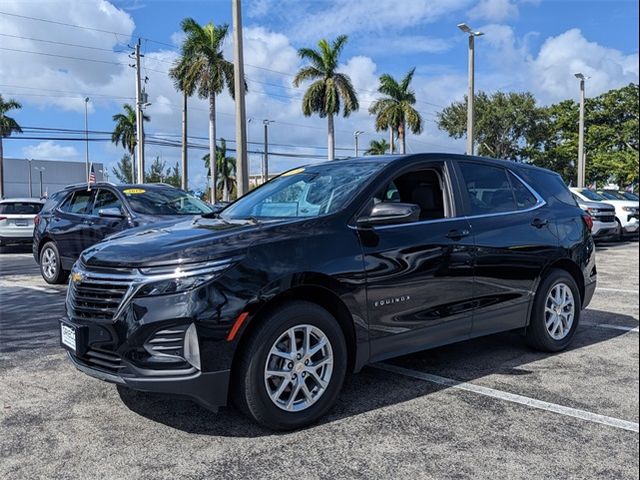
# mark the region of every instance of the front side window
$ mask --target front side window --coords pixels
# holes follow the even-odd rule
[[[301,218],[316,217],[336,212],[345,207],[356,192],[360,190],[370,177],[382,168],[384,164],[377,162],[354,162],[346,164],[336,163],[299,168],[285,173],[241,198],[222,212],[221,217],[225,219],[269,218]]]
[[[152,215],[199,215],[209,213],[213,210],[204,202],[193,196],[181,190],[170,187],[162,188],[155,187],[151,188],[132,187],[122,189],[131,209],[136,213]]]
[[[92,203],[94,191],[81,190],[75,192],[70,199],[65,202],[61,207],[61,210],[70,213],[82,215],[86,215],[91,214],[92,208]]]
[[[109,190],[104,189],[100,189],[96,197],[93,208],[93,214],[98,215],[100,210],[110,208],[116,208],[122,212],[122,204],[116,194]]]
[[[469,201],[472,215],[479,215],[513,211],[517,210],[514,195],[505,169],[486,165],[467,163],[461,162],[460,167],[463,176],[464,184]]]

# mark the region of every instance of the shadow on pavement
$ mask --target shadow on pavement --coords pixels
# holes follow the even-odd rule
[[[464,381],[469,381],[493,374],[510,375],[528,375],[532,373],[525,365],[557,354],[542,353],[527,347],[522,336],[512,331],[395,358],[388,362]],[[124,387],[118,387],[118,392],[124,404],[132,411],[149,419],[182,431],[204,435],[239,437],[255,437],[278,434],[261,427],[242,415],[233,407],[221,409],[217,414],[205,409],[187,399],[174,396],[137,392]],[[320,420],[319,425],[328,424],[346,418],[434,393],[447,387],[422,381],[416,381],[371,368],[365,368],[362,372],[348,377],[336,405]],[[625,334],[623,331],[585,326],[580,326],[569,351],[579,349],[607,341]],[[597,323],[609,323],[637,325],[638,321],[632,317],[601,311],[590,311],[590,321],[597,317]]]

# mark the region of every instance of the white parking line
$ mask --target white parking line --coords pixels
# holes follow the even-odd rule
[[[384,363],[378,363],[370,366],[383,370],[413,378],[423,380],[448,387],[467,391],[510,402],[556,413],[567,416],[602,424],[634,432],[639,432],[639,424],[637,423],[597,414],[582,410],[551,403],[535,399],[490,388],[435,375]]]
[[[615,325],[589,322],[580,322],[582,325],[591,326],[602,328],[618,330],[629,332],[638,333],[640,328],[636,327],[631,327]]]
[[[638,295],[640,292],[639,290],[617,289],[619,288],[598,287],[597,286],[596,291],[596,292],[601,291],[611,292],[628,293]]]
[[[66,289],[57,289],[34,285],[28,285],[22,284],[18,282],[11,282],[0,280],[0,287],[21,288],[28,289],[51,294],[64,293]]]

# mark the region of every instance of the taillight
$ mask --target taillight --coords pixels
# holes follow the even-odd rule
[[[37,226],[40,222],[40,216],[38,215],[37,214],[34,218],[34,225]]]
[[[593,226],[593,218],[588,214],[583,214],[582,216],[583,220],[591,233]]]
[[[4,216],[0,216],[0,221],[5,220],[8,218]]]

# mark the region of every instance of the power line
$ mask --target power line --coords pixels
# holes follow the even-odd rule
[[[81,29],[94,31],[104,33],[112,34],[129,38],[131,34],[120,33],[107,30],[90,27],[82,25],[72,24],[64,22],[40,18],[1,11],[0,10],[0,14],[3,15],[26,19],[64,26]]]
[[[105,48],[68,43],[42,39],[26,37],[22,36],[0,33],[0,36],[26,40],[46,43],[58,45],[89,49],[108,52],[115,53],[121,53],[125,50],[116,50]]]
[[[76,60],[99,63],[115,65],[127,65],[127,63],[114,62],[110,61],[93,59],[62,55],[40,52],[31,51],[18,49],[14,49],[5,47],[0,47],[0,50],[13,51],[13,52],[26,53],[45,56]]]

